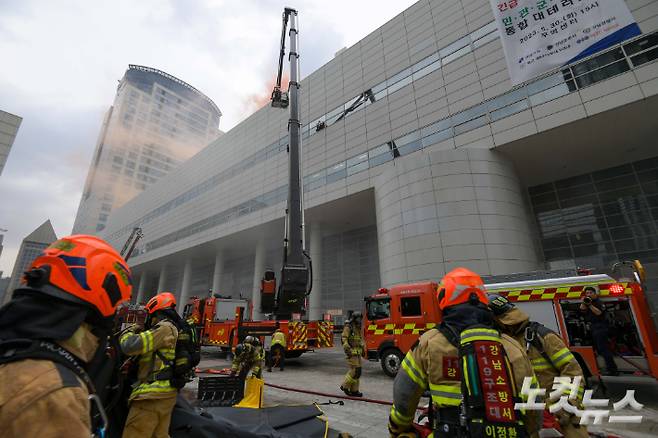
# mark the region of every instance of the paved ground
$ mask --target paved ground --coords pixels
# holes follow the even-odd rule
[[[299,404],[318,403],[328,418],[330,426],[333,430],[347,432],[356,437],[384,437],[388,436],[386,426],[390,407],[364,402],[345,400],[343,406],[321,404],[339,400],[331,397],[310,395],[266,387],[264,393],[264,401],[267,406],[282,404]],[[347,369],[342,349],[337,347],[304,354],[301,358],[288,360],[284,373],[275,369],[272,373],[263,373],[267,383],[333,394],[343,394],[338,388]],[[658,436],[658,384],[652,379],[623,377],[608,381],[609,398],[611,402],[620,400],[628,389],[635,389],[636,399],[646,406],[641,413],[644,417],[642,424],[605,424],[601,427],[591,427],[590,430],[610,432],[626,438]],[[383,374],[379,363],[364,361],[361,382],[361,390],[366,398],[390,401],[392,397],[392,379]],[[226,368],[230,366],[230,362],[222,355],[212,350],[205,351],[200,367]],[[628,411],[627,415],[634,415],[633,411]]]

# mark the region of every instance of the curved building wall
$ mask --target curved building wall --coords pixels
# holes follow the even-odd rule
[[[482,149],[462,149],[424,153],[397,161],[379,176],[375,183],[375,190],[381,281],[386,286],[401,282],[441,278],[444,273],[458,266],[465,266],[483,275],[538,270],[542,265],[531,224],[530,213],[524,198],[522,186],[510,161],[499,153]]]

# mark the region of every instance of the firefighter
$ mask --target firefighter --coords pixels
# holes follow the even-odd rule
[[[281,372],[284,370],[285,361],[286,339],[285,334],[281,331],[279,322],[277,322],[275,331],[272,336],[271,344],[268,361],[268,367],[267,371],[271,372],[273,366],[278,366]]]
[[[127,438],[145,437],[150,438],[167,438],[169,426],[178,391],[171,383],[167,362],[173,362],[175,358],[175,350],[178,334],[177,323],[180,318],[176,312],[176,301],[173,293],[163,292],[150,299],[145,306],[148,314],[144,332],[134,328],[129,329],[121,336],[120,343],[123,353],[132,356],[138,356],[137,382],[129,397],[129,411],[122,437]]]
[[[361,331],[362,319],[362,314],[359,312],[353,312],[351,316],[346,323],[343,330],[341,338],[342,345],[346,355],[349,369],[345,376],[344,381],[340,388],[347,396],[362,397],[363,395],[359,390],[359,381],[362,371],[361,362],[361,358],[364,348]]]
[[[460,369],[458,348],[443,334],[443,330],[454,334],[451,338],[457,337],[458,342],[463,331],[471,327],[476,327],[501,343],[510,362],[513,376],[517,388],[521,388],[525,376],[534,378],[532,366],[520,345],[509,336],[499,334],[494,328],[491,311],[487,308],[488,302],[483,283],[479,275],[464,268],[457,268],[444,276],[438,289],[439,307],[442,313],[441,329],[435,329],[425,332],[413,348],[408,352],[394,381],[394,399],[389,418],[389,431],[391,437],[416,437],[412,424],[419,399],[425,390],[429,388],[434,416],[433,430],[435,438],[450,436],[461,437],[470,435],[464,430],[460,410],[462,402],[462,382],[458,375]],[[531,436],[537,436],[538,420],[529,415],[524,419],[524,425],[516,424],[527,429]]]
[[[74,235],[57,240],[44,250],[33,262],[23,278],[23,284],[16,289],[10,302],[0,309],[0,429],[2,436],[17,437],[61,437],[86,438],[104,433],[91,421],[90,412],[96,418],[102,408],[99,403],[90,404],[89,398],[94,398],[93,387],[103,388],[106,382],[92,382],[86,370],[95,375],[89,365],[104,362],[106,342],[112,331],[115,313],[118,305],[130,300],[132,289],[130,270],[124,259],[106,242],[94,236]]]
[[[245,379],[250,370],[252,376],[261,379],[262,375],[263,358],[262,349],[259,345],[256,345],[257,340],[252,336],[247,336],[242,344],[240,344],[236,347],[230,373],[231,376],[239,375],[241,379]]]
[[[554,377],[567,377],[571,379],[579,377],[581,382],[576,403],[581,410],[580,403],[583,397],[585,380],[582,369],[574,355],[570,351],[558,334],[537,322],[530,321],[528,315],[504,297],[496,294],[489,294],[489,307],[493,311],[496,324],[501,330],[511,336],[524,347],[530,359],[541,388],[545,389],[547,396],[552,390]],[[566,438],[588,437],[587,427],[578,425],[580,418],[561,409],[556,415],[562,432]]]

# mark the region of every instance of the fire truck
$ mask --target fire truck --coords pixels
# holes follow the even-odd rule
[[[484,278],[488,292],[502,295],[530,315],[530,319],[540,322],[560,335],[579,361],[587,376],[599,376],[603,358],[597,358],[593,349],[590,328],[578,309],[584,297],[584,287],[595,286],[606,309],[610,331],[610,345],[620,372],[629,375],[645,375],[658,379],[658,335],[643,285],[644,271],[640,263],[636,261],[619,263],[608,272],[596,273],[590,270],[545,271]],[[440,321],[440,313],[436,296],[437,284],[432,282],[395,285],[389,289],[381,288],[378,293],[366,298],[363,327],[368,359],[380,361],[383,371],[393,377],[399,369],[403,357],[422,333],[435,327]],[[623,270],[630,270],[630,276],[624,276]]]
[[[183,312],[184,317],[197,328],[201,345],[217,347],[224,351],[232,350],[244,337],[251,335],[260,338],[263,343],[265,338],[272,335],[278,326],[286,337],[286,349],[283,353],[288,358],[296,358],[308,351],[322,348],[333,347],[333,324],[329,321],[273,320],[251,321],[251,306],[247,300],[241,300],[212,296],[207,298],[192,297]],[[229,319],[226,314],[227,310],[232,312]]]

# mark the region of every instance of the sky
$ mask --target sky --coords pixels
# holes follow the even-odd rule
[[[301,78],[332,59],[337,50],[352,45],[413,4],[415,0],[334,0],[330,1],[310,0],[105,0],[0,0],[0,109],[22,117],[22,123],[0,180],[0,228],[8,229],[0,262],[0,271],[9,276],[22,239],[47,219],[51,220],[58,236],[70,234],[104,112],[112,105],[118,81],[131,63],[160,69],[189,83],[211,98],[223,112],[219,129],[227,131],[258,109],[271,90],[270,85],[276,72],[283,6],[295,7],[299,12]]]

